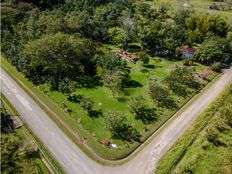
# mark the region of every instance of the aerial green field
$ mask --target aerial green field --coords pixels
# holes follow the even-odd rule
[[[107,160],[118,160],[128,156],[174,114],[213,79],[218,75],[222,67],[229,66],[224,62],[231,53],[231,29],[230,22],[223,17],[232,11],[228,9],[210,10],[222,5],[217,3],[212,7],[210,1],[195,0],[191,1],[138,1],[125,0],[115,1],[90,0],[40,1],[34,1],[20,2],[13,0],[1,3],[2,38],[1,51],[4,56],[1,63],[4,69],[40,106],[73,141],[92,158],[103,163]],[[204,12],[213,13],[209,15]]]
[[[178,96],[173,93],[172,95],[178,105],[177,109],[172,109],[160,108],[154,105],[154,103],[150,97],[148,92],[148,78],[150,74],[165,85],[163,80],[170,75],[171,70],[175,69],[175,65],[184,66],[182,61],[177,61],[172,59],[166,58],[153,57],[150,62],[150,64],[155,66],[151,68],[146,68],[140,60],[135,64],[127,62],[131,68],[131,75],[132,79],[137,81],[143,85],[142,87],[130,88],[125,89],[125,93],[119,95],[123,100],[114,99],[112,96],[112,92],[107,87],[85,88],[78,88],[75,93],[89,98],[95,102],[93,108],[97,110],[103,110],[103,112],[111,111],[112,110],[121,112],[127,115],[127,122],[135,127],[142,136],[141,139],[142,141],[147,138],[168,119],[193,96],[198,92],[193,90],[192,90],[188,97],[182,97]],[[86,141],[88,144],[97,154],[106,159],[119,159],[126,156],[132,152],[141,143],[135,142],[129,143],[129,145],[123,141],[111,138],[112,135],[106,126],[103,116],[99,116],[98,118],[93,118],[89,117],[86,111],[78,104],[68,101],[67,96],[60,92],[54,91],[51,90],[48,85],[44,84],[37,87],[40,90],[49,98],[47,100],[54,103],[61,109],[60,114],[69,126],[75,131],[80,132],[83,137],[87,137]],[[134,115],[129,112],[128,103],[129,99],[137,95],[142,95],[146,100],[148,105],[157,107],[159,114],[159,119],[151,124],[144,124],[141,120],[135,119]],[[209,70],[209,68],[200,64],[195,64],[194,66],[199,74],[206,71],[210,71],[210,76],[205,80],[201,80],[202,87],[217,75],[216,72]],[[118,145],[119,148],[115,149],[108,148],[101,142],[107,140]],[[2,58],[3,65],[11,68],[4,58]],[[64,105],[71,110],[69,115],[65,110]],[[147,71],[141,71],[143,69],[147,69]],[[21,80],[24,77],[20,77]]]
[[[148,77],[153,76],[162,83],[165,78],[170,74],[171,70],[175,68],[175,65],[183,66],[182,61],[178,61],[165,58],[153,57],[150,62],[150,64],[155,66],[152,68],[145,68],[140,60],[135,64],[128,62],[128,64],[131,68],[131,78],[136,81],[142,84],[142,87],[132,88],[126,88],[124,94],[120,94],[120,100],[112,98],[112,93],[109,88],[103,87],[97,87],[92,89],[86,88],[81,88],[77,89],[74,93],[78,95],[89,98],[94,101],[93,109],[98,110],[102,110],[103,112],[112,111],[118,111],[123,113],[127,115],[127,119],[128,123],[134,125],[139,132],[142,136],[142,140],[144,140],[153,132],[167,120],[177,110],[173,109],[158,108],[158,112],[160,113],[159,119],[153,123],[149,125],[144,124],[141,120],[138,120],[134,118],[133,114],[129,113],[128,104],[129,99],[135,96],[142,95],[146,99],[149,106],[155,106],[149,95],[147,91],[149,82]],[[129,147],[125,142],[111,138],[111,133],[108,131],[103,117],[101,116],[97,118],[92,118],[88,116],[86,111],[81,107],[81,104],[76,104],[67,100],[67,96],[59,92],[55,91],[51,91],[48,86],[46,84],[38,86],[47,96],[61,107],[65,104],[71,111],[71,117],[73,121],[70,124],[71,127],[79,126],[78,127],[84,130],[90,139],[94,139],[94,141],[91,141],[90,146],[98,153],[103,157],[106,158],[116,159],[125,156],[133,150],[133,149],[140,144],[136,142],[131,143]],[[180,107],[194,95],[196,91],[192,91],[192,92],[189,96],[185,98],[177,96],[174,93],[173,96],[178,103],[178,107]],[[119,148],[117,149],[111,149],[104,147],[105,146],[98,142],[101,142],[108,139],[111,143],[117,144]],[[199,74],[208,70],[208,67],[196,64],[197,71]],[[214,78],[217,73],[212,71],[209,79]],[[208,83],[208,81],[204,80],[202,82],[204,85]],[[148,71],[143,72],[142,69],[146,69]],[[90,136],[94,133],[94,137]],[[91,140],[87,140],[87,142]]]
[[[232,133],[231,122],[231,112],[232,94],[231,92],[232,86],[228,87],[220,98],[212,104],[208,110],[202,114],[180,139],[178,140],[168,152],[160,161],[157,167],[156,173],[193,173],[206,174],[219,173],[228,174],[232,172],[231,157],[231,140]]]

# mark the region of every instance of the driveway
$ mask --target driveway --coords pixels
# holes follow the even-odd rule
[[[39,106],[34,102],[32,98],[28,95],[5,73],[3,69],[1,69],[1,91],[15,108],[31,129],[44,144],[57,161],[62,167],[66,173],[71,174],[149,174],[153,172],[158,161],[184,132],[193,121],[195,119],[208,107],[225,88],[229,84],[232,82],[232,69],[226,70],[221,77],[198,98],[180,113],[176,119],[170,120],[166,127],[160,131],[156,137],[151,137],[151,142],[131,160],[121,166],[115,167],[104,167],[88,158],[59,128]]]

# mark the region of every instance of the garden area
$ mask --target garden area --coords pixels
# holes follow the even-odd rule
[[[116,91],[113,97],[114,92],[110,87],[102,86],[96,86],[89,88],[80,88],[74,89],[72,93],[66,95],[57,91],[52,91],[47,84],[40,85],[39,89],[43,91],[48,97],[67,113],[71,119],[70,126],[75,130],[80,129],[85,132],[83,137],[93,150],[105,159],[118,159],[128,155],[142,142],[158,128],[203,87],[215,77],[218,73],[209,69],[209,67],[196,63],[191,67],[187,67],[183,65],[183,61],[179,61],[174,59],[157,57],[152,57],[147,64],[140,60],[135,63],[127,61],[125,62],[130,69],[130,80],[132,83],[131,87],[124,87],[118,91]],[[198,81],[200,85],[199,88],[184,87],[188,91],[186,95],[177,94],[167,87],[169,86],[165,81],[177,67],[185,67],[188,69],[196,69],[192,75],[193,78],[199,78]],[[167,103],[167,106],[158,104],[156,100],[149,91],[149,84],[153,79],[158,86],[157,93],[162,92],[163,88],[165,90],[163,95],[172,99],[175,106],[170,106],[172,102]],[[137,114],[133,109],[132,106],[148,109],[149,114],[145,111]],[[116,127],[125,124],[134,129],[131,133],[131,131],[125,132],[125,129]],[[115,129],[113,130],[106,125],[109,125],[107,121],[112,122],[112,125],[117,124]],[[200,74],[208,73],[207,78],[200,78]],[[110,148],[110,144],[116,144],[117,148]],[[107,120],[107,115],[111,115],[111,119]],[[120,120],[113,120],[116,116]],[[126,136],[132,136],[130,140]],[[137,135],[140,139],[135,139]],[[122,136],[116,134],[118,134],[125,134]],[[153,95],[157,95],[155,91]],[[161,102],[165,99],[160,99]]]
[[[232,28],[228,20],[221,15],[194,12],[191,8],[184,8],[173,10],[159,0],[155,3],[152,1],[146,2],[134,0],[104,1],[100,0],[32,1],[20,2],[13,0],[9,2],[4,0],[1,4],[2,15],[1,19],[2,23],[1,27],[3,62],[6,71],[16,74],[17,78],[13,77],[16,81],[20,80],[24,82],[28,88],[31,96],[36,95],[35,100],[40,103],[39,99],[45,103],[42,107],[45,111],[49,110],[50,116],[72,140],[88,153],[90,157],[94,156],[90,151],[105,159],[116,160],[127,156],[132,152],[177,111],[215,77],[220,71],[223,61],[231,56]],[[189,50],[193,53],[182,52]],[[190,57],[185,58],[185,54]]]

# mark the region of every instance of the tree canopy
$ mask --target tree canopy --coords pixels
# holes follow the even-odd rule
[[[27,69],[24,70],[26,75],[33,80],[35,77],[42,78],[42,74],[46,81],[57,81],[61,80],[65,77],[75,80],[81,75],[86,74],[90,74],[93,72],[94,66],[92,63],[92,59],[95,52],[94,44],[89,40],[61,33],[58,33],[54,35],[46,35],[40,38],[33,41],[27,43],[21,53],[22,57],[25,57],[27,63],[26,64]],[[40,82],[39,80],[35,82]]]

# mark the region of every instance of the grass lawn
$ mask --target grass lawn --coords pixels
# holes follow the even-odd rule
[[[142,87],[130,88],[125,89],[125,95],[119,96],[124,100],[119,100],[113,99],[111,90],[103,86],[89,89],[90,88],[78,88],[74,93],[90,98],[94,101],[94,109],[99,110],[100,108],[103,112],[112,111],[119,111],[126,115],[129,123],[136,127],[136,128],[142,136],[142,141],[146,139],[153,132],[167,120],[176,110],[170,110],[162,108],[157,108],[160,115],[159,120],[149,125],[146,125],[141,121],[135,119],[133,115],[129,111],[127,105],[128,100],[133,96],[142,95],[150,106],[155,106],[148,93],[148,76],[152,76],[162,83],[165,78],[169,75],[171,70],[175,68],[175,64],[182,66],[182,62],[165,58],[153,57],[149,64],[154,65],[147,68],[143,66],[143,62],[139,61],[135,64],[128,62],[128,64],[131,68],[131,79],[136,81],[143,85]],[[140,143],[134,142],[129,145],[123,141],[112,139],[110,131],[107,131],[103,117],[91,118],[87,115],[86,111],[81,108],[80,104],[76,104],[68,101],[66,96],[59,92],[50,90],[47,84],[39,85],[39,89],[47,95],[49,99],[56,103],[61,108],[63,104],[72,110],[71,117],[67,118],[69,125],[76,131],[81,130],[83,136],[88,137],[86,141],[93,150],[102,157],[106,159],[112,159],[110,160],[120,159],[131,153]],[[180,107],[190,99],[196,92],[194,90],[192,94],[185,98],[173,95],[177,102],[179,107]],[[111,143],[115,143],[120,147],[117,149],[110,149],[105,147],[100,143],[104,140],[110,140]],[[198,73],[205,71],[208,67],[197,64],[196,67]],[[217,74],[212,71],[211,78],[212,78]],[[207,84],[207,81],[202,81],[202,83]],[[145,132],[145,126],[149,130]],[[76,122],[80,122],[80,124]]]
[[[232,95],[231,93],[232,85],[225,90],[225,92],[197,119],[185,133],[172,147],[162,159],[158,162],[157,168],[155,172],[156,174],[171,173],[197,173],[202,174],[223,173],[228,174],[232,172],[231,154],[232,146],[231,148],[232,140],[231,138],[232,134],[232,128],[223,124],[221,118],[223,115],[220,116],[225,106],[232,102]],[[219,125],[226,128],[224,131],[219,132],[218,140],[223,143],[221,145],[215,145],[206,139],[206,128],[214,126]]]
[[[47,84],[41,85],[37,87],[33,85],[26,79],[6,61],[6,59],[2,58],[3,67],[7,68],[11,72],[12,72],[21,80],[57,115],[64,121],[65,125],[55,118],[54,115],[49,114],[53,119],[69,136],[74,142],[92,158],[100,162],[99,158],[96,158],[91,154],[92,152],[77,140],[74,134],[78,133],[80,137],[86,137],[85,143],[98,155],[105,159],[114,160],[123,158],[130,154],[134,149],[140,145],[138,142],[131,143],[128,148],[128,144],[122,141],[116,140],[111,138],[111,133],[106,129],[104,119],[101,117],[91,119],[84,110],[80,106],[80,104],[76,104],[69,101],[65,95],[56,91],[51,91]],[[85,88],[79,88],[74,92],[90,98],[94,101],[94,109],[102,109],[104,112],[114,110],[124,113],[127,117],[128,123],[133,125],[139,132],[142,136],[141,140],[143,141],[151,135],[156,130],[177,111],[175,110],[170,110],[162,108],[157,108],[160,115],[158,120],[150,125],[146,125],[139,120],[136,120],[132,114],[129,111],[127,107],[127,102],[132,96],[143,95],[147,102],[151,106],[155,106],[148,93],[148,76],[154,76],[161,83],[169,75],[171,70],[177,65],[182,65],[182,61],[177,61],[165,58],[153,57],[150,62],[150,65],[155,65],[147,68],[143,66],[143,62],[139,61],[135,64],[128,62],[128,64],[131,68],[131,78],[143,85],[142,87],[125,89],[125,95],[121,95],[122,100],[113,99],[111,91],[107,87]],[[185,104],[198,91],[192,91],[192,94],[185,98],[176,96],[173,94],[174,99],[176,100],[179,107]],[[101,142],[107,139],[112,143],[116,143],[119,147],[118,149],[114,149],[106,148]],[[209,68],[202,65],[196,64],[195,67],[198,73],[200,73],[207,70]],[[71,116],[65,112],[61,105],[66,104],[72,111]],[[214,78],[218,73],[212,72],[209,78],[210,79]],[[203,80],[201,84],[206,84],[210,81]],[[73,131],[67,130],[67,125],[71,130]],[[149,131],[145,131],[145,125],[148,130]],[[46,112],[47,109],[42,105]],[[94,132],[95,136],[92,136]]]

